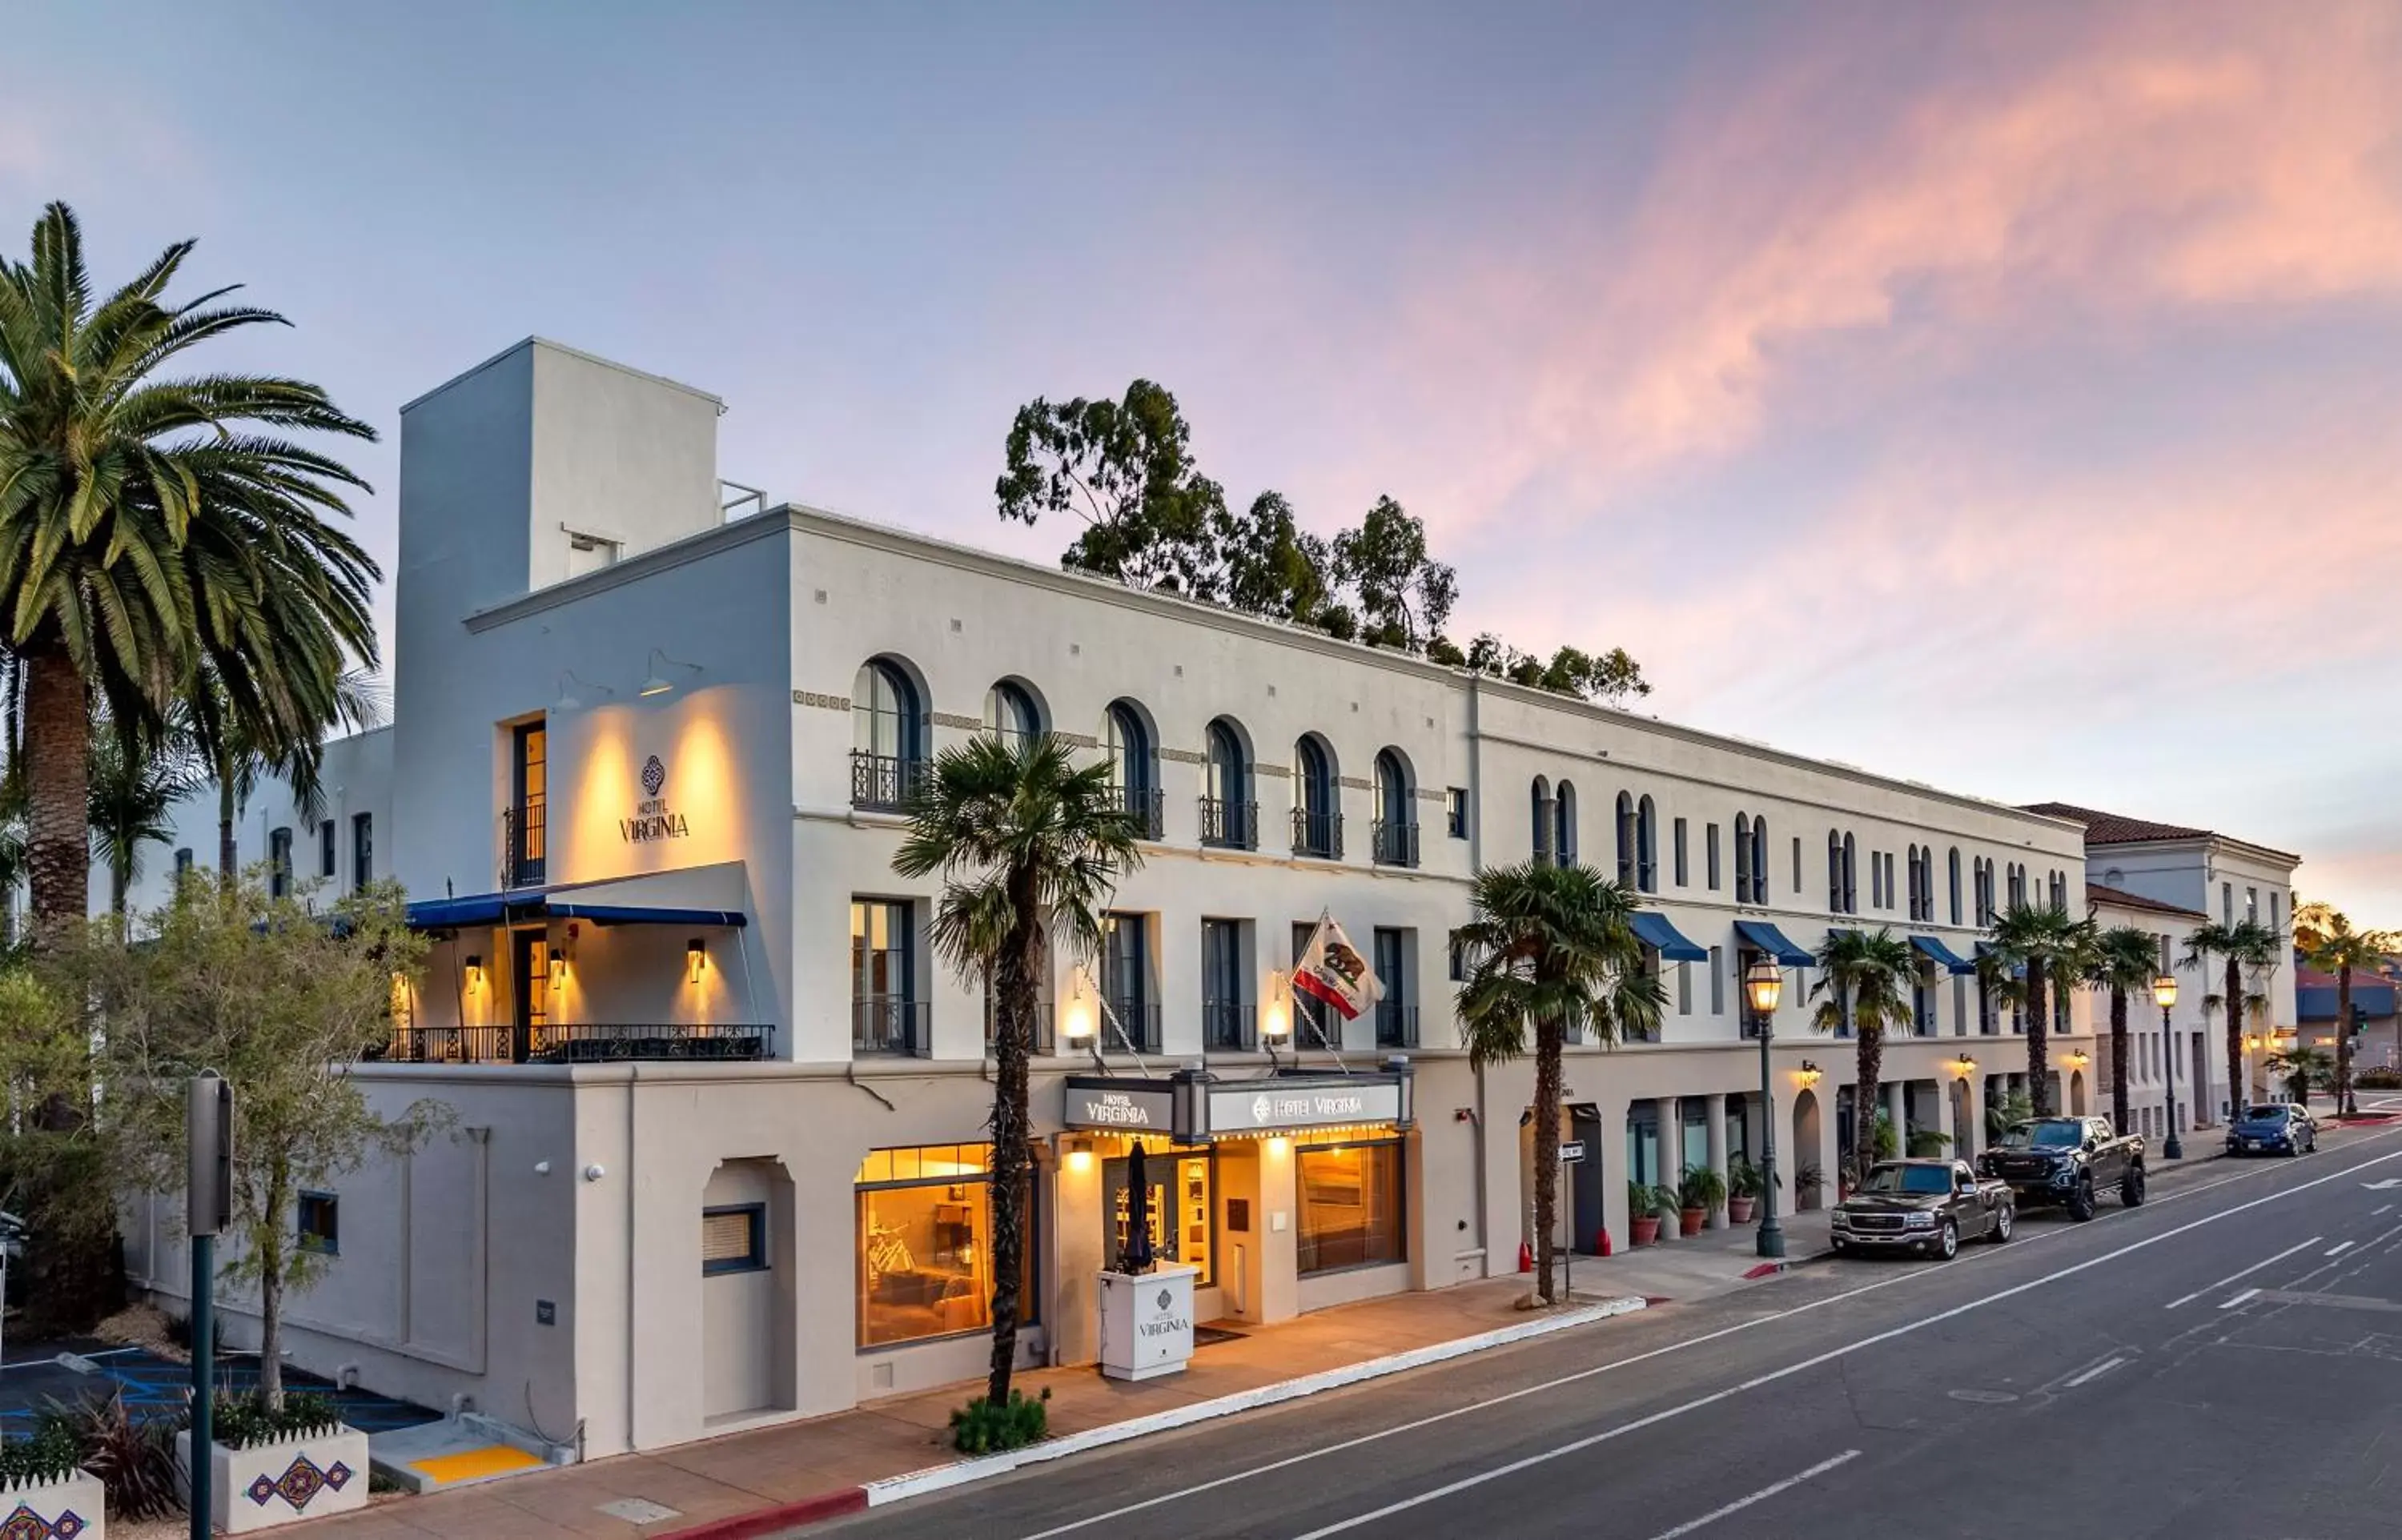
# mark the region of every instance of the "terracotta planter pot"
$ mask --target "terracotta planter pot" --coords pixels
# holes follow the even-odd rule
[[[1680,1211],[1680,1234],[1688,1238],[1700,1234],[1705,1227],[1708,1211],[1703,1208],[1688,1207]]]
[[[1636,1217],[1631,1220],[1632,1244],[1638,1247],[1655,1244],[1658,1240],[1660,1222],[1658,1216]]]
[[[1749,1197],[1734,1196],[1728,1199],[1728,1212],[1731,1224],[1739,1226],[1751,1222],[1754,1217],[1756,1199]]]

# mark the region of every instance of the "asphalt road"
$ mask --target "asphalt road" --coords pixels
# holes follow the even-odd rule
[[[1266,1537],[1270,1540],[1605,1534],[1628,1540],[1851,1540],[1862,1532],[2070,1540],[2080,1536],[2389,1537],[2402,1531],[2402,1124],[2329,1134],[2319,1154],[2298,1160],[2210,1163],[2157,1182],[2149,1203],[2082,1225],[2030,1214],[2009,1245],[1969,1247],[1956,1262],[1829,1261],[1721,1299],[1660,1309],[1368,1386],[1022,1470],[1007,1478],[877,1509],[814,1532],[864,1540],[1049,1540],[1056,1536]]]

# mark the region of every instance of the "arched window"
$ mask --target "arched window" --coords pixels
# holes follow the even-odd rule
[[[1733,857],[1735,899],[1738,903],[1753,902],[1752,884],[1753,873],[1752,858],[1754,842],[1751,821],[1747,814],[1738,813],[1733,822]]]
[[[1640,799],[1637,807],[1637,857],[1636,886],[1643,893],[1658,892],[1658,849],[1656,808],[1652,798],[1647,795]]]
[[[1636,870],[1637,819],[1634,799],[1630,793],[1622,791],[1617,795],[1615,810],[1617,880],[1622,887],[1632,889],[1636,887]]]
[[[1553,810],[1549,783],[1545,777],[1538,776],[1530,782],[1530,829],[1533,858],[1539,864],[1553,859]]]
[[[2025,882],[2023,867],[2017,863],[2009,863],[2007,870],[2008,901],[2014,908],[2023,907],[2025,900]]]
[[[1143,714],[1129,701],[1113,702],[1105,714],[1102,740],[1111,768],[1111,780],[1122,809],[1135,817],[1144,838],[1158,839],[1162,834],[1163,810],[1153,743]]]
[[[1042,718],[1029,691],[1015,681],[1002,680],[988,690],[984,708],[983,728],[993,735],[1006,747],[1017,751],[1042,734]]]
[[[1829,908],[1830,913],[1843,914],[1843,841],[1840,832],[1830,830],[1828,840]]]
[[[1558,782],[1553,804],[1553,849],[1560,864],[1574,864],[1579,859],[1578,806],[1575,789],[1568,781]]]
[[[1907,849],[1907,916],[1913,923],[1921,918],[1920,909],[1923,876],[1921,848],[1912,843]]]
[[[1387,748],[1378,753],[1374,766],[1374,859],[1381,864],[1415,867],[1418,864],[1416,818],[1407,766],[1396,751]]]
[[[914,682],[897,663],[877,657],[861,667],[853,689],[854,747],[851,757],[853,806],[890,810],[904,806],[921,777],[925,754],[922,708]]]
[[[1856,879],[1857,872],[1855,837],[1847,832],[1843,835],[1842,847],[1843,913],[1857,914]]]
[[[1765,904],[1769,901],[1770,890],[1768,879],[1769,846],[1768,825],[1764,816],[1754,818],[1752,827],[1752,897],[1755,903]]]
[[[1249,759],[1241,736],[1230,722],[1220,718],[1208,726],[1206,790],[1201,807],[1202,842],[1206,845],[1248,849],[1256,848],[1257,840]]]
[[[1955,927],[1962,923],[1963,904],[1961,854],[1957,846],[1950,848],[1948,866],[1949,922]]]
[[[1319,737],[1307,734],[1296,741],[1292,769],[1293,780],[1292,847],[1295,854],[1324,859],[1339,858],[1341,851],[1341,823],[1335,777],[1332,757]]]

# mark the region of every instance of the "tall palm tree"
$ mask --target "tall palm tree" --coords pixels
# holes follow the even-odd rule
[[[2274,969],[2285,944],[2277,932],[2253,919],[2227,923],[2210,922],[2190,931],[2181,966],[2206,972],[2212,956],[2223,960],[2224,990],[2220,997],[2225,1021],[2225,1054],[2230,1107],[2248,1100],[2250,1088],[2243,1082],[2243,1024],[2251,996],[2245,986],[2245,972]]]
[[[909,828],[891,863],[896,873],[913,879],[941,873],[946,885],[931,933],[934,947],[965,979],[987,981],[995,1001],[995,1075],[989,1173],[992,1344],[986,1400],[995,1408],[1007,1404],[1015,1362],[1032,1162],[1028,1081],[1039,994],[1055,936],[1081,956],[1094,954],[1102,942],[1102,915],[1119,872],[1141,865],[1139,819],[1120,808],[1107,762],[1078,769],[1062,740],[1046,734],[1014,744],[987,736],[945,750],[909,805]]]
[[[324,791],[321,778],[326,729],[359,731],[381,724],[385,702],[370,676],[363,669],[345,670],[336,681],[331,718],[311,734],[291,734],[238,711],[212,668],[200,668],[171,720],[173,734],[188,746],[189,753],[207,767],[217,795],[218,879],[220,887],[230,891],[240,877],[236,821],[263,778],[280,778],[290,794],[296,815],[306,824],[322,817]]]
[[[1885,1032],[1909,1027],[1912,1018],[1912,990],[1918,968],[1911,943],[1885,928],[1872,933],[1848,928],[1829,931],[1815,957],[1819,975],[1809,994],[1819,1002],[1811,1021],[1816,1031],[1856,1034],[1857,1062],[1854,1093],[1854,1172],[1864,1175],[1876,1161],[1876,1119],[1881,1107],[1881,1066]],[[1906,1129],[1895,1129],[1896,1139],[1906,1138]]]
[[[1650,1031],[1660,1021],[1665,996],[1659,979],[1644,972],[1642,944],[1631,925],[1639,903],[1631,891],[1583,865],[1530,862],[1480,871],[1471,890],[1471,918],[1459,935],[1469,969],[1456,1004],[1465,1045],[1474,1068],[1513,1061],[1525,1052],[1531,1025],[1536,1066],[1534,1104],[1537,1292],[1545,1304],[1553,1303],[1563,1050],[1571,1030],[1613,1045],[1623,1033]]]
[[[2304,904],[2295,913],[2295,942],[2307,966],[2338,976],[2338,998],[2334,1089],[2339,1114],[2348,1116],[2358,1113],[2352,1083],[2352,988],[2355,969],[2376,976],[2387,953],[2395,949],[2396,938],[2385,932],[2355,930],[2348,917],[2324,901]]]
[[[1996,916],[1989,930],[1990,962],[2002,972],[2023,972],[2016,983],[2025,1027],[2028,1093],[2036,1117],[2050,1116],[2054,1111],[2048,1058],[2049,1029],[2061,1001],[2051,983],[2062,975],[2064,962],[2072,968],[2090,943],[2091,921],[2073,919],[2064,909],[2048,904],[2014,903]]]
[[[2129,1124],[2128,1067],[2128,1001],[2150,988],[2160,967],[2160,942],[2157,935],[2134,926],[2116,926],[2100,933],[2083,972],[2084,982],[2108,992],[2110,1006],[2110,1054],[2113,1122],[2119,1133],[2125,1133]]]
[[[96,696],[126,722],[158,718],[203,661],[220,677],[231,708],[268,740],[315,736],[334,716],[335,685],[350,661],[376,657],[368,586],[380,574],[363,548],[323,516],[348,513],[344,491],[366,485],[340,462],[282,435],[322,433],[368,439],[372,429],[338,410],[318,386],[279,377],[213,373],[161,379],[159,372],[202,343],[282,318],[263,309],[220,304],[228,288],[174,305],[163,298],[193,244],[173,243],[121,288],[95,299],[74,213],[55,202],[35,222],[26,262],[0,258],[0,640],[23,663],[30,876],[34,913],[41,925],[80,922],[89,906],[88,795],[90,704]]]
[[[124,916],[131,885],[140,874],[143,846],[172,844],[174,831],[170,817],[173,808],[199,787],[197,764],[175,738],[139,730],[122,731],[113,722],[94,723],[89,799],[92,858],[109,871],[111,914]]]

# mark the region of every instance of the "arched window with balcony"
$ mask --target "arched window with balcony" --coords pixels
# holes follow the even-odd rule
[[[1256,813],[1249,755],[1242,735],[1231,721],[1222,717],[1210,723],[1207,736],[1206,785],[1200,810],[1202,844],[1215,846],[1246,849],[1257,848]]]
[[[1553,860],[1554,825],[1553,802],[1549,781],[1539,775],[1530,782],[1530,831],[1533,859],[1539,864]]]
[[[1652,798],[1646,794],[1638,801],[1636,816],[1636,887],[1644,893],[1656,893],[1658,889],[1658,834],[1656,807]]]
[[[1955,927],[1962,924],[1963,903],[1961,854],[1959,848],[1955,846],[1950,849],[1948,866],[1949,922]]]
[[[1578,860],[1580,852],[1577,795],[1573,785],[1565,779],[1557,783],[1553,802],[1553,847],[1556,859],[1562,864],[1573,864]]]
[[[924,706],[914,679],[895,658],[877,657],[863,665],[853,685],[854,746],[851,756],[851,799],[853,806],[891,811],[904,806],[922,777],[926,754]]]
[[[1293,763],[1292,851],[1296,855],[1323,859],[1339,859],[1342,853],[1342,825],[1337,780],[1332,755],[1321,737],[1311,733],[1295,741]]]
[[[1374,765],[1374,854],[1376,863],[1415,868],[1418,863],[1417,824],[1413,786],[1407,764],[1397,750],[1387,748],[1378,753]]]
[[[1013,750],[1020,750],[1043,732],[1042,714],[1031,691],[1020,681],[1004,679],[994,683],[987,692],[984,707],[983,728]]]
[[[1102,741],[1111,769],[1111,784],[1121,809],[1136,818],[1141,837],[1156,840],[1163,835],[1164,810],[1154,742],[1146,714],[1133,702],[1122,699],[1111,705],[1104,715]]]
[[[1770,845],[1767,820],[1764,816],[1756,816],[1752,822],[1752,902],[1765,905],[1771,897],[1768,876]]]
[[[1738,904],[1753,902],[1753,867],[1754,835],[1749,815],[1738,812],[1733,822],[1733,867],[1735,900]]]

